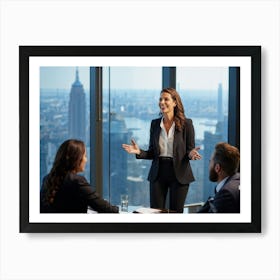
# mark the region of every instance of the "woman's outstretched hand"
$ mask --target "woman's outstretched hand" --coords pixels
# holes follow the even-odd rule
[[[199,155],[198,150],[200,150],[200,147],[196,147],[190,151],[189,155],[189,159],[194,160],[200,160],[202,158],[200,154]]]
[[[129,145],[127,144],[122,144],[123,149],[127,152],[131,154],[140,154],[140,150],[136,142],[132,139],[131,138],[131,143],[133,144]]]

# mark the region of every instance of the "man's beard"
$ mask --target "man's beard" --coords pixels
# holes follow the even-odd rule
[[[212,167],[209,172],[209,180],[213,182],[217,182],[218,178],[218,174],[215,172],[214,167]]]

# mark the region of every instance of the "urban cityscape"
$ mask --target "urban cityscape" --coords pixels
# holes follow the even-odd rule
[[[104,90],[102,107],[103,115],[103,172],[102,176],[103,188],[103,197],[113,204],[120,205],[120,195],[125,193],[129,195],[129,205],[149,207],[149,183],[146,178],[152,161],[136,159],[134,155],[127,154],[120,146],[124,143],[130,143],[132,137],[142,149],[148,149],[150,123],[152,119],[159,117],[158,100],[161,88],[148,90],[144,88],[134,89],[126,89],[110,88],[110,90]],[[84,88],[83,83],[79,76],[79,70],[77,67],[73,73],[73,80],[68,89],[62,88],[54,89],[40,88],[40,185],[43,178],[51,169],[56,152],[61,143],[70,138],[74,138],[82,140],[86,143],[88,159],[86,169],[83,175],[90,181],[90,132],[90,118],[89,89]],[[224,85],[219,81],[215,90],[198,90],[178,89],[184,105],[186,116],[193,120],[196,146],[200,147],[201,160],[191,162],[192,169],[196,180],[191,184],[185,204],[204,201],[213,193],[214,184],[208,180],[208,166],[210,158],[216,143],[222,141],[227,141],[228,113],[228,93],[223,89]]]

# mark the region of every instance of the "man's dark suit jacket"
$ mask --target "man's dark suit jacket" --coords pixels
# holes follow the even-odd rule
[[[222,188],[216,193],[214,197],[210,197],[204,205],[198,212],[201,213],[240,213],[240,188],[239,190],[240,182],[240,175],[241,174],[237,173],[236,174],[228,178],[228,179]]]
[[[173,152],[173,157],[174,169],[177,180],[182,184],[188,184],[195,180],[194,179],[188,156],[190,151],[194,148],[195,144],[194,139],[194,130],[193,125],[191,119],[186,119],[185,125],[181,132],[175,129],[174,135]],[[152,120],[150,130],[150,136],[149,147],[147,151],[141,150],[140,155],[136,155],[136,158],[141,159],[152,159],[152,163],[148,177],[149,182],[153,182],[158,178],[159,162],[160,149],[159,146],[159,138],[161,130],[160,124],[161,122],[161,118],[156,119]]]
[[[50,206],[44,205],[42,201],[42,197],[45,193],[44,183],[47,177],[44,178],[43,183],[41,190],[40,213],[87,213],[88,205],[94,210],[100,213],[118,213],[118,207],[112,205],[105,200],[100,197],[92,188],[84,177],[73,173],[68,173],[65,178],[63,183],[60,187],[55,196],[54,201]]]

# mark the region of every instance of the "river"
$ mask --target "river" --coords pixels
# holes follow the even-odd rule
[[[133,138],[135,138],[136,139],[139,146],[147,145],[149,141],[149,133],[151,120],[144,120],[133,117],[127,117],[125,118],[124,118],[126,125],[127,128],[133,130]],[[195,131],[195,134],[196,140],[203,140],[204,136],[204,131],[208,131],[213,133],[215,132],[216,126],[215,126],[217,122],[216,120],[210,120],[206,118],[192,118],[193,123]]]

